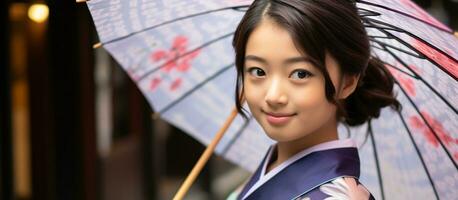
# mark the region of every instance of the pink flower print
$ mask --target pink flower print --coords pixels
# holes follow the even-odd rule
[[[426,112],[421,112],[425,119],[431,127],[435,132],[440,140],[444,143],[444,145],[448,147],[453,144],[454,145],[458,145],[458,139],[451,137],[449,133],[445,130],[442,124],[437,120],[431,116]],[[416,129],[421,132],[428,142],[435,147],[438,147],[439,143],[431,130],[424,122],[419,116],[412,116],[409,121],[412,127]],[[456,155],[458,152],[454,152],[454,156],[456,159]]]
[[[400,72],[396,69],[386,66],[394,77],[399,83],[409,96],[414,97],[416,94],[415,84],[412,77],[409,76]]]
[[[177,89],[178,89],[182,82],[182,79],[180,78],[176,78],[178,79],[174,80],[170,86],[170,90],[173,91]]]
[[[425,112],[421,112],[423,116],[424,116],[426,120],[431,126],[433,130],[435,130],[438,135],[439,139],[444,142],[447,146],[453,143],[454,144],[458,144],[458,139],[453,139],[447,131],[446,132],[442,124],[437,120],[432,117],[427,113]]]
[[[413,81],[412,82],[412,78],[406,76],[404,77],[399,77],[398,80],[399,81],[401,85],[403,85],[406,91],[409,95],[413,97],[414,96],[416,95],[415,85]]]
[[[184,36],[177,36],[174,40],[170,49],[169,50],[161,49],[152,52],[150,58],[153,63],[156,63],[160,61],[165,62],[163,67],[161,67],[161,71],[167,74],[172,72],[172,70],[183,73],[188,71],[191,67],[191,63],[200,53],[200,49],[192,51],[193,52],[188,52],[188,39]],[[169,89],[172,91],[176,90],[180,87],[182,82],[182,78],[177,78],[171,82]],[[156,76],[151,82],[151,90],[156,89],[158,85],[162,82],[160,78]]]
[[[200,50],[196,51],[192,51],[194,52],[187,54],[189,55],[184,56],[181,58],[182,62],[177,64],[177,65],[176,69],[181,72],[184,72],[188,70],[191,65],[192,64],[190,64],[193,59],[199,55],[200,51]]]
[[[161,69],[168,72],[173,69],[176,64],[176,61],[174,60],[170,60],[176,57],[176,52],[172,52],[168,53],[167,52],[162,50],[157,50],[159,51],[154,52],[151,57],[154,62],[156,62],[162,60],[167,60],[167,62]],[[172,58],[169,58],[170,57]]]
[[[411,64],[412,65],[408,65],[408,68],[415,72],[417,75],[421,75],[422,72],[421,69],[416,66]]]
[[[156,77],[157,78],[153,78],[150,83],[150,90],[152,90],[152,91],[156,89],[159,85],[161,83],[161,79]]]
[[[177,36],[174,40],[171,49],[167,51],[163,50],[158,50],[152,54],[153,61],[158,62],[156,61],[164,60],[168,63],[161,69],[168,72],[172,70],[172,69],[176,69],[183,72],[188,70],[190,66],[190,62],[200,53],[200,50],[194,51],[192,53],[185,55],[187,52],[188,39],[183,36]],[[182,56],[181,59],[177,57]]]
[[[412,127],[416,129],[421,133],[428,143],[435,147],[438,147],[438,142],[433,134],[430,130],[424,123],[421,118],[417,116],[412,116],[414,117],[410,117],[409,122]]]
[[[167,52],[163,50],[159,50],[151,54],[151,58],[153,62],[156,62],[161,60],[167,56]]]
[[[413,46],[415,48],[427,57],[434,61],[438,64],[445,70],[447,71],[455,77],[458,77],[458,63],[454,60],[450,59],[449,57],[445,55],[441,52],[435,49],[421,41],[416,39],[413,39],[411,43]]]

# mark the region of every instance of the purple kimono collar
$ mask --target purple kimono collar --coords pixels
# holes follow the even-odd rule
[[[246,196],[245,200],[270,199],[294,199],[310,191],[320,185],[336,178],[344,176],[349,176],[359,178],[360,172],[360,166],[358,152],[356,147],[342,147],[312,152],[297,160],[280,171],[256,189]],[[269,154],[267,154],[264,158],[260,165],[242,191],[239,195],[237,199],[242,199],[259,180],[263,171],[264,165]]]

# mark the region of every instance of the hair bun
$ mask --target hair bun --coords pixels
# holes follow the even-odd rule
[[[393,94],[394,78],[381,61],[371,56],[364,74],[361,74],[360,82],[354,92],[346,99],[344,104],[346,113],[345,114],[345,123],[351,126],[355,126],[360,125],[373,118],[379,118],[381,108],[389,106],[397,110],[401,109],[401,106]]]

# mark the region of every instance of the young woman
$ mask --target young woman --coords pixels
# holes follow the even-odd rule
[[[245,115],[242,105],[246,101],[253,116],[262,127],[267,135],[278,143],[271,147],[257,170],[243,187],[229,198],[242,199],[365,199],[373,199],[372,194],[358,181],[360,168],[357,148],[351,139],[339,140],[337,128],[339,122],[351,126],[359,125],[379,116],[381,107],[391,106],[396,109],[400,107],[392,92],[394,79],[380,61],[370,56],[369,39],[358,14],[355,2],[348,0],[255,0],[248,10],[237,28],[233,41],[238,78],[236,94],[243,94],[243,100],[235,99],[240,114]]]

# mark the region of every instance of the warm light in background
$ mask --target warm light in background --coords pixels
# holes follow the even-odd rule
[[[33,5],[29,7],[28,13],[28,17],[32,20],[38,23],[45,22],[43,21],[47,20],[49,13],[49,9],[47,5],[43,4],[33,4]]]

